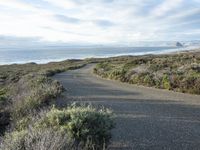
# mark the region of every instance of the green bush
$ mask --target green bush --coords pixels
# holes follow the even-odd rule
[[[0,96],[0,102],[2,102],[6,101],[7,98],[5,97],[7,96],[1,95]]]
[[[171,87],[170,80],[168,75],[164,75],[162,79],[162,84],[164,89],[168,89],[168,91]]]
[[[94,150],[92,149],[99,150],[106,149],[109,143],[111,136],[111,130],[114,126],[114,123],[112,119],[112,113],[108,110],[104,109],[98,110],[90,106],[77,106],[73,105],[73,106],[60,110],[53,107],[52,109],[46,112],[42,112],[39,117],[33,118],[32,124],[29,123],[29,127],[23,126],[23,123],[28,124],[26,123],[29,118],[28,118],[18,122],[22,126],[13,132],[5,134],[3,141],[0,148],[4,150],[35,150],[37,149],[46,150],[50,149],[55,150],[67,150],[65,149],[75,150],[79,149]]]
[[[73,106],[71,107],[66,108],[68,109],[59,110],[54,108],[50,111],[47,114],[44,118],[40,120],[38,124],[36,126],[39,128],[46,128],[50,127],[57,130],[61,130],[67,132],[68,135],[71,140],[75,140],[75,145],[73,146],[77,147],[81,145],[84,147],[88,144],[88,142],[96,149],[102,149],[107,146],[111,137],[111,130],[114,126],[114,123],[112,119],[112,115],[110,111],[108,110],[103,110],[105,109],[98,110],[90,106],[84,107]]]
[[[1,88],[3,89],[0,89],[0,102],[2,102],[6,101],[7,97],[6,93],[6,89],[5,88]]]

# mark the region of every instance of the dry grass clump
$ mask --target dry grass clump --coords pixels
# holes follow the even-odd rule
[[[13,119],[17,120],[31,113],[31,111],[39,109],[52,103],[53,99],[57,97],[63,90],[64,89],[60,83],[45,76],[34,74],[29,74],[25,76],[24,76],[15,84],[11,87],[10,93],[12,101],[11,108],[12,106],[12,113]]]
[[[43,130],[39,129],[29,128],[28,130],[16,131],[11,133],[7,133],[1,145],[1,149],[4,150],[66,150],[70,148],[70,143],[68,142],[67,135],[64,133],[63,132],[54,130],[50,128],[42,129]]]

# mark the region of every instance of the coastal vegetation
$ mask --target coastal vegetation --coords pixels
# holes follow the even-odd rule
[[[7,150],[34,150],[39,149],[46,150],[50,149],[55,150],[64,150],[68,149],[71,150],[84,149],[89,150],[98,149],[96,150],[106,149],[109,143],[111,136],[111,130],[114,126],[114,123],[112,119],[112,113],[108,110],[102,109],[98,110],[90,106],[77,106],[73,105],[67,108],[63,109],[54,108],[53,107],[45,111],[41,111],[37,117],[32,117],[28,127],[23,126],[20,128],[15,129],[13,132],[5,134],[1,147],[2,149]],[[23,123],[19,124],[23,125]]]
[[[123,82],[127,82],[127,83],[140,85],[158,88],[171,90],[179,92],[195,94],[200,94],[200,52],[186,52],[184,53],[175,54],[161,55],[157,55],[135,56],[125,56],[119,57],[109,58],[97,64],[93,71],[96,74],[104,78],[116,80]]]
[[[9,124],[13,126],[17,123],[16,121],[21,119],[26,116],[32,112],[37,110],[51,103],[54,98],[60,94],[64,90],[61,84],[49,78],[51,75],[70,69],[77,68],[83,66],[86,62],[70,60],[69,61],[65,61],[57,63],[52,63],[39,65],[34,63],[19,65],[15,64],[11,65],[6,65],[0,66],[0,121],[1,133],[3,133],[5,127]]]
[[[109,143],[111,136],[111,130],[114,126],[114,124],[111,111],[104,109],[97,109],[91,106],[80,106],[72,105],[62,109],[57,106],[55,102],[57,97],[65,90],[59,82],[50,78],[53,75],[67,70],[80,68],[87,64],[89,60],[67,60],[67,61],[44,64],[37,64],[33,63],[18,65],[17,64],[0,66],[0,127],[1,135],[0,144],[1,142],[0,149],[5,150],[20,150],[51,149],[55,150],[76,149],[106,149]]]
[[[51,78],[54,74],[72,69],[76,69],[84,66],[89,63],[96,63],[96,67],[94,68],[93,72],[101,77],[128,83],[176,91],[185,93],[200,94],[200,52],[190,52],[186,53],[157,55],[133,56],[125,56],[108,58],[77,60],[70,60],[59,62],[54,62],[46,64],[40,64],[30,63],[21,65],[17,64],[0,66],[0,140],[0,149],[5,150],[31,150],[40,149],[45,150],[53,149],[51,150],[81,149],[94,150],[107,149],[111,138],[111,131],[114,127],[113,116],[112,112],[108,109],[98,108],[89,105],[73,104],[61,108],[56,105],[56,98],[61,95],[64,90],[63,86],[57,81]]]

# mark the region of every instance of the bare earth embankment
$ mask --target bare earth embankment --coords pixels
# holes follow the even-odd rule
[[[58,100],[59,105],[65,105],[70,101],[75,101],[88,102],[100,106],[102,105],[112,109],[116,115],[116,127],[113,131],[112,145],[110,149],[150,149],[154,150],[159,149],[163,149],[170,150],[168,149],[178,150],[199,149],[200,145],[200,96],[180,93],[164,90],[132,85],[109,80],[102,79],[92,74],[92,71],[95,65],[87,65],[86,67],[76,70],[68,71],[54,76],[66,89],[64,96]]]

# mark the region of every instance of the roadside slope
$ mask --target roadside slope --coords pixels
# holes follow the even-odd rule
[[[170,91],[156,89],[136,86],[108,80],[102,79],[92,74],[91,72],[94,65],[88,65],[85,67],[80,69],[64,72],[53,77],[60,81],[66,89],[64,96],[58,101],[60,105],[65,105],[70,101],[77,101],[88,102],[100,106],[104,106],[113,109],[114,113],[116,113],[116,129],[113,130],[112,148],[135,149],[178,149],[182,150],[187,149],[199,149],[200,145],[200,96],[178,93]]]

